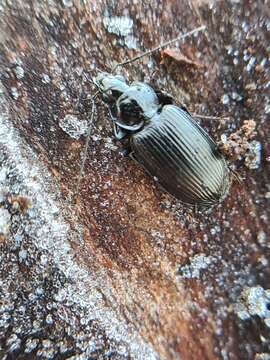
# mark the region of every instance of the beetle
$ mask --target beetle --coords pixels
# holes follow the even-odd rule
[[[121,75],[116,75],[100,72],[94,81],[103,95],[104,100],[109,106],[116,138],[123,144],[127,153],[144,167],[158,182],[166,191],[184,203],[201,207],[209,207],[221,201],[227,195],[230,185],[230,171],[226,161],[213,140],[209,135],[194,119],[185,107],[175,106],[173,97],[166,92],[158,90],[143,82],[134,82],[129,85]]]

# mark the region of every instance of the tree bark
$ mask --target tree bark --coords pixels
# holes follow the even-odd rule
[[[1,72],[0,161],[0,241],[1,247],[0,280],[1,305],[0,309],[1,359],[197,359],[263,359],[269,352],[269,256],[270,176],[269,129],[269,10],[266,1],[166,1],[162,0],[126,2],[64,0],[63,1],[3,1],[0,6],[0,68]],[[109,71],[114,65],[202,25],[206,25],[206,30],[183,40],[165,52],[161,51],[118,69],[130,82],[137,80],[147,81],[172,94],[178,103],[186,106],[190,112],[218,118],[198,118],[201,124],[217,142],[233,134],[228,150],[235,155],[231,165],[243,181],[233,181],[228,195],[222,203],[207,211],[192,210],[166,194],[139,165],[122,156],[114,138],[107,109],[101,99],[97,99],[92,132],[82,181],[76,201],[74,197],[85,141],[85,135],[91,114],[91,97],[97,89],[88,80],[96,75],[98,70]],[[244,120],[254,120],[256,127],[247,139],[243,130]]]

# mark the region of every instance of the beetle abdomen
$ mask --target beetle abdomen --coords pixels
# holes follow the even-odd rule
[[[214,142],[211,138],[195,121],[185,110],[172,105],[165,105],[160,114],[155,117],[139,132],[132,136],[131,146],[135,157],[152,176],[156,177],[163,188],[180,200],[188,204],[209,206],[217,202],[223,198],[227,192],[230,184],[229,171],[225,160],[218,151]]]

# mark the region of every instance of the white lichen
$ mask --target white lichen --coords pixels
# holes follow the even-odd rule
[[[0,234],[2,234],[6,235],[8,232],[10,225],[10,215],[8,211],[9,210],[3,209],[5,208],[0,208]]]
[[[229,95],[225,94],[221,97],[221,102],[225,105],[229,104],[230,100]]]
[[[49,84],[51,80],[50,81],[50,76],[46,74],[42,74],[42,82],[45,84]]]
[[[130,34],[132,30],[133,25],[133,21],[130,17],[126,16],[113,16],[111,17],[107,16],[103,18],[103,23],[106,28],[110,33],[114,33],[120,36],[126,36]]]
[[[33,351],[38,345],[39,341],[38,339],[34,339],[31,338],[27,339],[27,340],[25,344],[25,353],[29,353]]]
[[[72,7],[73,5],[73,1],[71,0],[62,0],[63,5],[66,7]]]
[[[16,101],[19,97],[19,93],[17,88],[15,87],[11,87],[11,92],[12,96]]]
[[[250,142],[249,145],[248,151],[245,156],[245,165],[250,169],[258,169],[261,163],[261,158],[262,146],[260,142],[255,140],[254,140]]]
[[[242,320],[246,320],[252,317],[257,316],[261,318],[264,322],[267,327],[270,327],[270,312],[269,308],[270,302],[270,290],[266,290],[260,286],[255,286],[253,287],[248,287],[243,290],[234,308],[236,315]]]
[[[243,98],[241,95],[236,92],[232,92],[231,96],[233,100],[237,101],[238,102],[242,100]]]
[[[124,42],[120,41],[121,44],[134,49],[136,48],[136,40],[132,33],[133,25],[133,20],[128,16],[105,16],[103,19],[103,23],[108,32],[113,33],[123,38]]]
[[[189,260],[191,264],[180,267],[179,271],[178,271],[181,277],[186,278],[199,278],[201,270],[207,269],[209,266],[213,261],[214,260],[212,256],[207,256],[204,254],[198,254]]]
[[[16,66],[15,68],[15,72],[17,79],[22,79],[24,76],[24,69],[20,66]]]
[[[266,244],[267,238],[266,233],[262,230],[261,229],[258,233],[257,238],[258,241],[261,246],[265,246]]]
[[[77,140],[83,135],[87,133],[88,124],[86,120],[82,120],[77,117],[77,116],[70,114],[69,114],[59,121],[59,125],[62,129],[64,131],[71,137]]]

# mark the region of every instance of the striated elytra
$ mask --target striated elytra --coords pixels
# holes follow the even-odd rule
[[[230,171],[224,158],[218,150],[214,141],[192,117],[186,109],[173,105],[173,98],[165,92],[153,88],[145,83],[137,82],[128,85],[122,76],[100,73],[95,80],[105,99],[110,106],[115,136],[124,144],[126,151],[146,169],[159,183],[165,190],[182,202],[192,205],[207,207],[215,204],[223,199],[228,192],[230,184]]]

